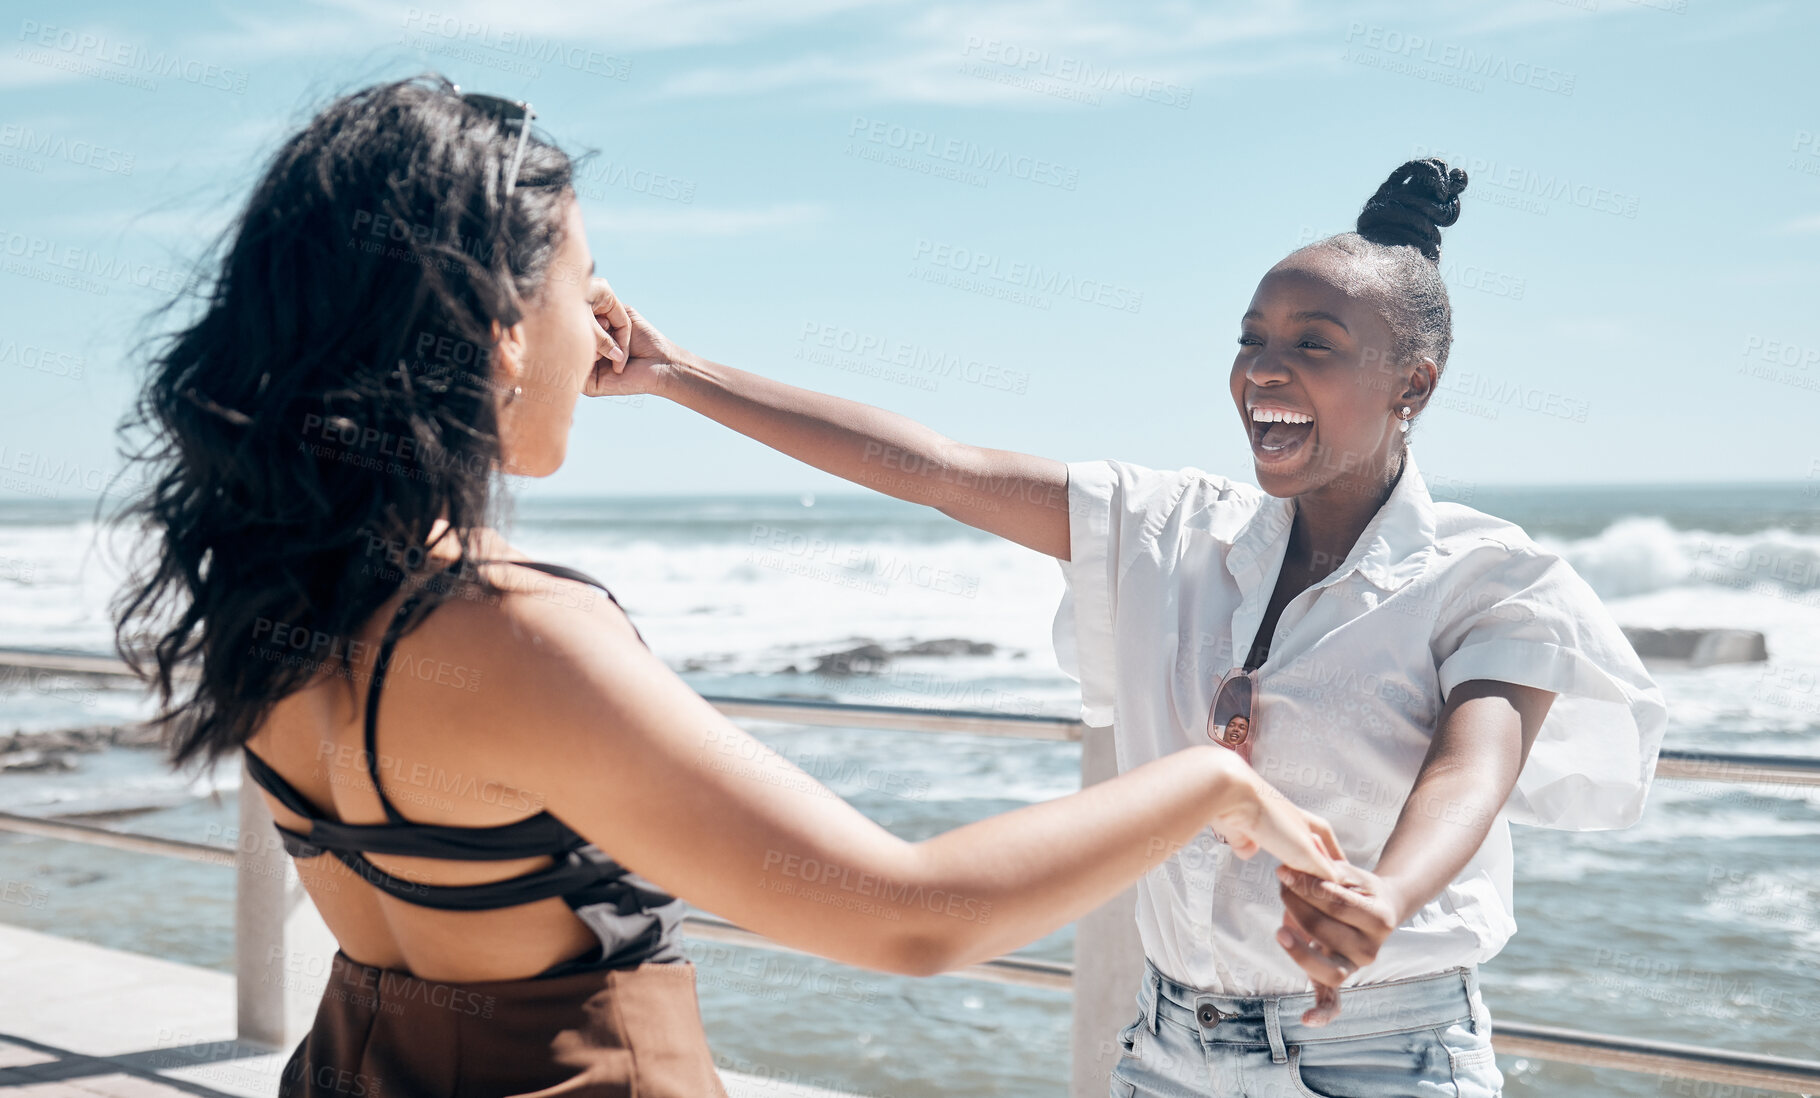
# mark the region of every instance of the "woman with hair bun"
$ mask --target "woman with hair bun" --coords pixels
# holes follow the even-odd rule
[[[1329,819],[1351,864],[1327,882],[1261,858],[1244,864],[1211,828],[1140,882],[1137,916],[1147,962],[1111,1081],[1113,1096],[1498,1094],[1501,1084],[1476,971],[1515,932],[1509,821],[1576,830],[1629,826],[1642,811],[1666,721],[1662,696],[1608,612],[1571,567],[1506,521],[1430,497],[1408,438],[1442,378],[1452,340],[1451,311],[1439,269],[1440,231],[1457,220],[1467,175],[1432,158],[1399,165],[1364,206],[1356,230],[1302,247],[1266,272],[1242,316],[1228,384],[1233,407],[1251,443],[1257,487],[1200,470],[1158,471],[1112,460],[1071,463],[957,443],[901,416],[735,371],[677,348],[631,310],[629,361],[601,368],[603,392],[655,392],[808,463],[1056,557],[1068,584],[1054,627],[1058,658],[1081,685],[1083,720],[1112,728],[1121,770],[1209,741],[1238,752],[1296,803]],[[900,453],[888,471],[869,455]]]

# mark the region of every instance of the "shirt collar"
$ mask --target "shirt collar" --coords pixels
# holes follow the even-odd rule
[[[1395,591],[1423,574],[1435,542],[1435,514],[1432,500],[1411,449],[1396,487],[1362,532],[1347,559],[1314,587],[1336,584],[1356,570],[1375,585],[1387,591]],[[1267,495],[1235,538],[1226,558],[1228,568],[1237,579],[1249,571],[1263,572],[1263,562],[1277,560],[1283,555],[1297,504],[1293,498],[1286,499]]]

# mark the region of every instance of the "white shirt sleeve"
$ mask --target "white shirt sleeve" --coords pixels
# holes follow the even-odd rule
[[[1068,463],[1068,498],[1070,529],[1070,559],[1060,563],[1067,584],[1053,626],[1053,639],[1060,669],[1081,684],[1081,721],[1093,728],[1115,724],[1115,697],[1118,678],[1116,632],[1119,583],[1134,555],[1154,546],[1154,538],[1191,478],[1181,471],[1159,471],[1115,461]]]
[[[1585,581],[1563,559],[1529,545],[1509,547],[1490,541],[1449,570],[1450,604],[1436,633],[1435,648],[1443,700],[1463,681],[1487,679],[1529,686],[1557,693],[1506,808],[1511,821],[1572,831],[1628,827],[1641,816],[1666,726],[1666,709],[1661,692],[1611,615]]]

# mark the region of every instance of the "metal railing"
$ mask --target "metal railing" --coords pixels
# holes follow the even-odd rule
[[[951,972],[949,976],[1074,993],[1074,1049],[1073,1096],[1104,1094],[1108,1058],[1081,1046],[1089,1039],[1115,1032],[1126,1020],[1140,959],[1130,890],[1076,924],[1075,965],[1008,955]],[[1804,1093],[1820,1089],[1820,1062],[1759,1055],[1528,1024],[1499,1021],[1492,1037],[1498,1053],[1600,1068],[1613,1068],[1731,1086],[1759,1087]],[[1113,774],[1109,734],[1067,718],[961,710],[710,696],[706,699],[727,717],[802,725],[887,729],[1083,742],[1082,784],[1103,780]],[[176,840],[65,821],[0,812],[0,830],[143,853],[238,867],[243,891],[251,873],[271,874],[271,867],[254,870],[247,848]],[[1663,750],[1656,776],[1668,780],[1820,786],[1820,758]],[[111,658],[83,654],[0,648],[0,664],[54,673],[110,677],[128,675],[123,664]],[[765,950],[797,952],[715,916],[692,912],[683,923],[691,937]],[[242,1037],[271,1042],[267,1023],[270,1004],[251,1010],[242,991]],[[270,918],[247,919],[244,900],[239,933],[245,938]],[[245,963],[257,952],[250,941],[237,943],[236,957]],[[263,815],[262,801],[242,797],[243,825],[252,804]],[[1077,980],[1081,968],[1102,977],[1123,970],[1123,977]]]

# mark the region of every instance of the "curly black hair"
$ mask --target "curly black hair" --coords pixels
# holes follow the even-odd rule
[[[1453,225],[1460,217],[1460,196],[1469,181],[1465,172],[1432,158],[1408,161],[1395,169],[1365,204],[1356,221],[1356,231],[1327,237],[1308,247],[1336,249],[1369,266],[1383,288],[1379,299],[1395,340],[1392,352],[1399,363],[1430,356],[1439,370],[1444,369],[1452,343],[1452,315],[1448,294],[1439,270],[1441,229]]]
[[[134,481],[145,485],[113,519],[150,551],[113,603],[116,650],[160,698],[159,725],[175,763],[216,760],[244,744],[277,703],[326,670],[350,679],[361,628],[404,586],[422,584],[429,541],[439,518],[459,551],[456,572],[497,596],[473,568],[477,531],[504,516],[491,348],[541,293],[563,236],[575,164],[563,150],[532,134],[508,202],[502,199],[521,122],[465,101],[449,81],[433,74],[364,88],[333,101],[284,143],[260,176],[244,209],[202,264],[200,313],[156,343],[141,393],[118,429]],[[444,582],[422,601],[425,614],[453,589]]]

